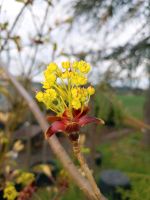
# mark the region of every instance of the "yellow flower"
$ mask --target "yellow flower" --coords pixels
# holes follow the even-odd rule
[[[50,63],[47,67],[47,71],[50,73],[55,72],[56,71],[58,67],[56,63]]]
[[[51,109],[52,103],[52,102],[49,97],[49,95],[45,94],[44,97],[43,103],[45,104],[47,109]]]
[[[68,72],[63,72],[61,76],[62,79],[66,79],[68,76]]]
[[[74,88],[71,90],[72,96],[73,100],[74,98],[79,99],[82,97],[82,93],[81,88],[77,87],[78,88]]]
[[[71,83],[77,86],[81,85],[85,85],[87,82],[87,78],[83,75],[76,72],[75,71],[72,75],[71,79]]]
[[[38,92],[36,95],[37,100],[44,103],[46,105],[47,109],[51,109],[53,111],[57,113],[57,115],[61,116],[63,112],[67,109],[70,113],[72,112],[72,108],[77,109],[87,106],[89,100],[91,95],[94,94],[94,90],[91,86],[87,88],[83,85],[86,85],[88,80],[87,79],[87,74],[91,68],[89,64],[84,61],[76,61],[72,63],[68,61],[64,62],[62,62],[62,66],[64,69],[58,67],[55,63],[51,63],[44,72],[45,79],[43,83],[42,81],[44,91]]]
[[[74,109],[80,109],[81,107],[81,101],[80,103],[79,99],[75,99],[73,100],[72,101],[72,105]]]
[[[73,74],[72,72],[66,71],[64,72],[63,72],[61,77],[64,79],[69,78],[71,78]]]
[[[2,196],[8,200],[15,200],[18,195],[18,191],[17,193],[16,189],[12,183],[7,183],[7,184],[4,190],[4,195]]]
[[[78,92],[77,88],[72,88],[74,89],[71,89],[72,96],[73,98],[77,97],[78,93]]]
[[[37,91],[36,98],[39,102],[41,102],[43,101],[43,96],[44,96],[43,92],[39,91],[38,93]]]
[[[48,89],[44,92],[43,97],[43,101],[42,99],[43,103],[47,106],[46,107],[50,109],[53,103],[53,102],[56,98],[57,94],[55,90],[53,89]]]
[[[73,69],[78,69],[78,62],[76,61],[74,61],[72,65]]]
[[[90,85],[87,89],[87,90],[89,94],[89,95],[93,95],[95,93],[95,89],[91,86]]]
[[[55,90],[53,89],[48,89],[47,91],[46,89],[46,94],[50,96],[49,97],[51,101],[55,100],[57,95]]]
[[[78,79],[79,85],[83,85],[87,84],[87,78],[83,77],[85,76],[80,76]]]
[[[68,61],[64,62],[62,62],[62,66],[63,68],[68,69],[70,68],[70,62]]]
[[[51,74],[47,71],[44,72],[45,79],[49,84],[53,85],[56,80],[56,75],[52,74]]]
[[[81,72],[85,74],[86,74],[91,70],[91,66],[87,63],[85,61],[81,61],[78,63],[78,67],[80,71]]]
[[[82,87],[81,94],[82,94],[81,97],[81,102],[83,102],[83,103],[87,101],[88,99],[88,94],[87,89],[83,88]]]
[[[45,81],[43,82],[42,82],[44,90],[45,89],[50,89],[53,84],[48,83],[50,82]]]
[[[34,174],[28,172],[24,172],[16,179],[18,180],[16,180],[18,184],[28,185],[32,183],[34,180],[35,179]]]
[[[57,67],[56,74],[59,78],[60,77],[62,76],[62,71],[58,68]]]

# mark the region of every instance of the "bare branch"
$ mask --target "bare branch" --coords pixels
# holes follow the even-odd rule
[[[4,49],[4,48],[8,42],[10,40],[8,40],[11,34],[19,20],[27,5],[28,5],[28,1],[27,3],[25,3],[16,17],[13,24],[12,25],[12,26],[8,32],[7,37],[4,41],[3,45],[1,46],[0,51],[1,53]]]
[[[49,10],[50,6],[50,5],[48,2],[44,17],[43,18],[42,24],[41,24],[40,28],[40,32],[38,33],[39,37],[39,41],[41,39],[43,34],[43,30],[45,25]],[[39,44],[38,44],[35,46],[33,58],[31,62],[31,64],[29,68],[28,75],[30,75],[33,69],[35,61],[36,61],[36,57],[38,52],[39,46]]]

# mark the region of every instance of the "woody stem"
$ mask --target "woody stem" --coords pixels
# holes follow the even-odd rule
[[[90,183],[92,187],[97,198],[97,200],[104,200],[104,199],[95,181],[91,171],[88,166],[86,161],[80,150],[80,147],[78,139],[77,141],[72,142],[73,146],[73,150],[74,154],[79,162],[82,169],[85,174],[86,177]]]

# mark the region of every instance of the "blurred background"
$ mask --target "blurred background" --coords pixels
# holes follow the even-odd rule
[[[34,98],[36,91],[40,89],[43,76],[42,72],[51,61],[55,62],[59,64],[63,61],[85,60],[90,63],[93,68],[89,75],[90,83],[95,86],[96,92],[91,101],[91,114],[101,118],[105,121],[105,126],[99,127],[95,125],[91,125],[82,130],[81,137],[82,150],[86,157],[96,179],[98,184],[104,195],[113,200],[122,200],[126,199],[135,200],[150,200],[150,78],[150,4],[149,0],[39,0],[0,0],[0,195],[4,193],[5,184],[14,170],[23,170],[34,173],[36,189],[30,199],[37,200],[59,199],[68,200],[79,199],[83,200],[86,199],[81,192],[72,182],[68,177],[67,172],[64,172],[60,163],[55,157],[48,146],[44,141],[43,134],[39,125],[29,108],[26,102],[17,91],[5,73],[6,69],[15,76],[18,81],[28,92]],[[71,146],[63,134],[57,134],[58,138],[70,155],[72,154]],[[39,103],[40,108],[45,115],[47,110]],[[14,184],[18,183],[13,175],[11,180]],[[0,199],[4,199],[1,195]]]

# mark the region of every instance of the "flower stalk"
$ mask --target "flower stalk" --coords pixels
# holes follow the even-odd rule
[[[81,152],[80,144],[79,139],[81,138],[79,138],[75,140],[70,140],[72,144],[73,150],[73,152],[79,163],[81,168],[89,182],[90,182],[91,186],[92,187],[94,192],[97,199],[97,200],[101,200],[103,198],[101,193],[99,189],[100,188],[98,188],[92,173],[88,166],[88,165],[82,153]]]

